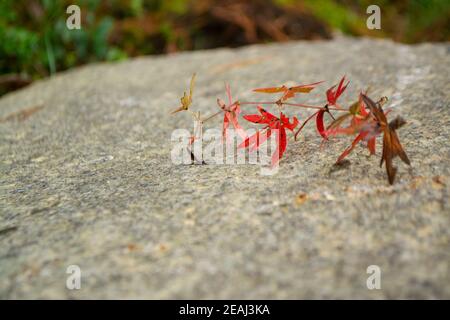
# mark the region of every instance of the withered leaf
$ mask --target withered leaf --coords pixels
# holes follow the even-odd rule
[[[380,163],[380,167],[385,162],[389,183],[393,185],[397,170],[393,165],[393,159],[398,155],[404,163],[410,165],[410,161],[405,152],[400,142],[395,130],[402,126],[406,122],[401,118],[399,117],[388,123],[385,113],[383,111],[381,104],[387,101],[382,99],[379,103],[376,103],[364,94],[362,96],[364,102],[376,119],[383,133],[383,146],[382,157]]]

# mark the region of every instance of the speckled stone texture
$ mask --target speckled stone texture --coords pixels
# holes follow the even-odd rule
[[[136,59],[121,63],[91,65],[57,75],[0,98],[0,298],[210,298],[262,299],[267,298],[446,298],[450,298],[450,208],[449,204],[450,58],[449,44],[425,44],[409,46],[378,40],[339,38],[329,42],[301,42],[254,46],[233,50],[224,49]],[[229,82],[236,97],[242,100],[267,100],[267,96],[251,93],[252,88],[288,83],[307,83],[322,80],[329,82],[296,101],[318,104],[323,102],[325,89],[346,74],[352,81],[342,100],[344,104],[353,102],[359,91],[371,85],[371,97],[389,96],[393,116],[401,114],[409,123],[397,132],[413,164],[411,169],[396,159],[399,170],[395,186],[388,186],[384,167],[379,169],[380,140],[377,157],[369,157],[366,149],[359,147],[348,157],[350,163],[338,169],[332,165],[351,139],[343,138],[320,149],[320,139],[312,123],[306,127],[300,141],[290,141],[278,174],[264,178],[256,165],[231,166],[173,165],[170,158],[172,129],[193,128],[189,114],[168,115],[176,105],[194,70],[198,75],[193,107],[207,114],[217,111],[216,97],[225,98],[224,83]],[[81,290],[66,289],[66,268],[74,263],[82,269]],[[368,265],[378,265],[381,269],[381,290],[367,290]],[[288,109],[286,113],[304,118],[312,111]],[[218,117],[207,126],[221,128]],[[254,107],[245,107],[243,113],[254,113]]]

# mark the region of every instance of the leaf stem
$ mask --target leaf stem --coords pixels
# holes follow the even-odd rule
[[[317,115],[318,112],[316,112],[314,113],[306,119],[300,127],[296,132],[294,136],[294,140],[296,141],[297,139],[297,137],[300,132],[304,127],[313,117]]]
[[[295,103],[281,102],[281,106],[282,105],[305,108],[308,109],[314,109],[319,110],[323,109],[323,106],[316,106],[301,104]],[[271,102],[240,102],[240,105],[268,105],[273,104],[280,105],[277,101],[273,101]],[[344,111],[348,112],[349,111],[341,108],[328,107],[329,110],[340,111]]]
[[[219,111],[201,120],[204,123],[209,120],[215,117],[223,112],[222,110]]]
[[[271,101],[273,102],[239,102],[240,105],[265,105],[276,104],[276,101]]]
[[[323,106],[315,106],[300,104],[293,103],[289,103],[283,102],[283,105],[287,105],[290,106],[306,108],[320,110],[324,108]],[[340,111],[344,111],[348,112],[348,110],[337,108],[332,107],[328,107],[329,110]]]

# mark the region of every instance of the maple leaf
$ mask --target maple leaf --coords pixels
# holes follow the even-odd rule
[[[246,139],[247,137],[244,129],[239,125],[238,121],[238,117],[241,112],[239,102],[237,101],[233,103],[232,98],[230,86],[226,83],[226,91],[229,103],[227,106],[224,101],[220,99],[217,99],[217,104],[224,112],[223,128],[222,133],[224,141],[228,141],[228,134],[229,124],[231,123],[238,134],[242,139]]]
[[[335,85],[333,86],[326,91],[326,93],[328,104],[329,106],[333,106],[336,105],[338,98],[340,97],[347,87],[350,81],[349,80],[345,86],[344,87],[345,76],[344,76],[339,83],[337,89],[335,90],[333,89],[337,86]]]
[[[271,94],[276,93],[283,93],[283,94],[278,101],[282,102],[294,97],[297,93],[308,93],[314,89],[317,85],[323,82],[324,81],[303,85],[300,85],[291,87],[287,87],[284,85],[278,87],[258,88],[253,90],[254,92],[267,93]]]
[[[393,165],[393,159],[398,155],[402,161],[408,165],[410,165],[410,161],[403,148],[396,133],[396,130],[406,123],[401,117],[398,117],[389,123],[380,103],[376,103],[365,95],[361,95],[364,102],[369,109],[371,113],[375,118],[383,134],[383,146],[382,155],[380,163],[381,167],[385,161],[389,184],[394,184],[397,169]]]
[[[256,114],[246,115],[243,117],[248,121],[259,124],[265,124],[263,134],[259,131],[258,131],[253,135],[245,139],[237,148],[250,148],[249,151],[254,151],[271,136],[272,132],[275,132],[277,146],[276,149],[272,155],[271,165],[274,166],[278,163],[285,151],[287,146],[287,140],[286,129],[293,131],[298,124],[298,120],[294,115],[292,122],[281,112],[279,118],[268,112],[259,105],[258,108],[260,115]]]

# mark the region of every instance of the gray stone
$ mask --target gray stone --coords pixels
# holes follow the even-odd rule
[[[379,40],[341,38],[328,42],[300,42],[252,46],[234,50],[223,49],[135,59],[115,64],[95,64],[62,73],[0,98],[0,247],[0,298],[290,298],[450,298],[449,203],[450,57],[448,44],[425,44],[410,46]],[[297,101],[323,103],[325,89],[346,74],[352,82],[341,101],[351,103],[360,91],[370,85],[372,97],[389,96],[393,116],[401,114],[409,123],[397,132],[413,164],[411,169],[396,159],[399,170],[396,183],[389,187],[384,168],[378,168],[380,145],[376,157],[369,157],[366,150],[358,146],[348,158],[351,164],[335,169],[333,163],[351,139],[343,138],[320,149],[320,141],[312,122],[306,128],[299,142],[290,141],[278,174],[268,177],[261,176],[257,166],[231,166],[173,165],[170,160],[171,132],[176,128],[193,128],[188,114],[168,115],[175,108],[194,71],[198,73],[193,105],[205,115],[217,111],[216,97],[225,98],[224,83],[229,81],[236,97],[244,101],[268,99],[265,95],[251,93],[252,88],[276,85],[288,82],[303,83],[324,80],[328,82]],[[66,289],[67,267],[74,264],[82,269],[81,290]],[[378,265],[381,269],[381,290],[367,290],[368,265]],[[311,111],[295,109],[295,113],[304,119]],[[220,128],[220,119],[216,119],[206,126]],[[255,107],[244,107],[244,113],[253,113]]]

